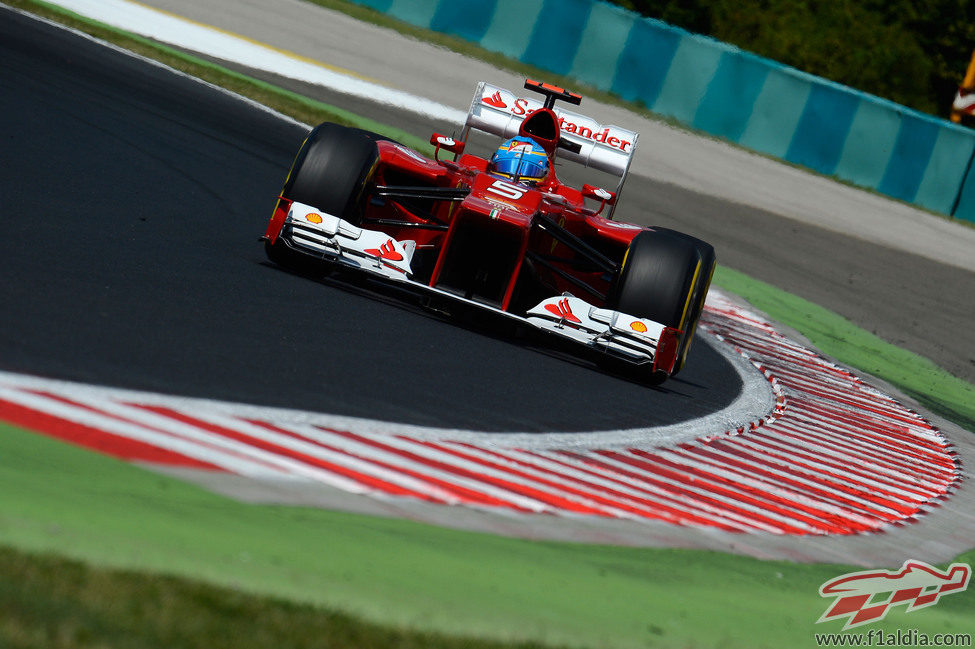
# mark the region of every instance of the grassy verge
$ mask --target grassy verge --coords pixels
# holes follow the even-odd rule
[[[527,641],[578,647],[805,647],[813,645],[813,632],[837,631],[839,624],[813,624],[828,603],[818,596],[818,585],[849,567],[758,560],[715,552],[611,547],[521,540],[445,529],[417,523],[311,509],[242,504],[113,459],[14,428],[0,427],[0,493],[17,495],[0,503],[0,545],[42,554],[53,553],[99,567],[81,567],[45,556],[0,553],[0,639],[50,634],[92,639],[63,646],[116,646],[114,640],[159,613],[145,633],[160,634],[140,646],[166,647],[187,628],[205,628],[207,633],[236,633],[237,618],[249,637],[273,637],[284,618],[322,616],[309,633],[335,633],[337,647],[358,647],[358,634],[401,639],[404,645],[451,647],[456,638],[482,638],[471,646]],[[936,607],[911,614],[895,611],[878,629],[916,628],[931,633],[965,629],[975,597],[974,592],[947,598]]]
[[[168,649],[244,649],[334,647],[355,647],[359,649],[386,649],[390,647],[454,649],[528,648],[539,645],[499,643],[400,630],[362,622],[343,614],[279,599],[250,595],[240,591],[174,577],[92,567],[88,564],[49,556],[32,555],[0,547],[0,573],[5,579],[0,585],[0,639],[7,649],[70,647],[112,647],[117,649],[161,647]]]
[[[539,645],[526,643],[512,644],[402,630],[363,622],[342,613],[280,599],[251,595],[238,590],[175,577],[93,567],[81,562],[0,548],[0,638],[0,644],[8,649],[71,647],[112,647],[116,649],[143,649],[162,646],[168,649],[244,649],[336,647],[363,649],[413,648],[462,649],[528,649]]]

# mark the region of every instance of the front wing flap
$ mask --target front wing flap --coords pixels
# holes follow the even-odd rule
[[[537,328],[637,365],[650,365],[652,372],[671,373],[675,364],[681,332],[653,321],[608,309],[596,307],[577,297],[567,294],[546,299],[528,311],[526,318],[415,281],[412,277],[411,262],[416,246],[414,240],[398,241],[382,232],[365,229],[301,203],[295,202],[289,206],[282,233],[288,244],[306,254],[319,257],[414,287],[419,290],[440,295],[525,322]]]
[[[537,327],[567,337],[591,347],[636,364],[651,364],[653,372],[671,373],[675,365],[681,332],[648,319],[639,318],[614,310],[596,307],[581,299],[568,294],[547,299],[528,311],[527,321]]]
[[[381,232],[361,228],[330,214],[322,212],[311,206],[296,202],[292,202],[284,226],[289,233],[290,243],[306,254],[317,255],[391,279],[401,280],[412,276],[411,261],[417,245],[413,240],[398,241]]]

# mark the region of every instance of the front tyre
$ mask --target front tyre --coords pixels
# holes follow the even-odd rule
[[[366,196],[366,189],[378,165],[379,159],[377,141],[387,139],[374,133],[324,122],[312,130],[299,149],[281,192],[281,196],[292,201],[303,203],[357,225],[361,222]],[[266,254],[271,261],[281,266],[304,273],[323,270],[321,261],[290,247],[279,237],[274,244],[266,242]]]
[[[704,303],[714,268],[715,260],[713,248],[704,242],[681,233],[660,230],[641,232],[631,241],[609,300],[611,308],[637,317],[646,318],[681,331],[676,362],[671,376],[676,375],[684,365]]]
[[[666,233],[689,242],[697,248],[701,261],[701,270],[700,279],[695,285],[695,289],[691,299],[692,311],[688,322],[692,323],[695,329],[703,309],[716,265],[716,256],[713,246],[690,235],[674,230],[654,226],[654,231]],[[691,336],[685,339],[678,351],[677,367],[683,366],[693,340],[693,331]]]
[[[299,150],[282,190],[282,197],[306,204],[355,224],[361,220],[366,185],[375,171],[379,158],[377,140],[386,139],[371,132],[330,123],[323,123],[312,130]]]

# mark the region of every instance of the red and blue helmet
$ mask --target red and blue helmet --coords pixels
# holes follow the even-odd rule
[[[547,176],[549,169],[549,162],[548,157],[544,149],[532,139],[524,136],[518,136],[505,141],[492,157],[490,162],[489,169],[492,173],[530,184],[536,184]]]

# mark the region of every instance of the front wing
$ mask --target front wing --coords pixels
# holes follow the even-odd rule
[[[671,374],[676,361],[681,332],[653,321],[594,306],[579,298],[568,294],[548,298],[529,310],[524,317],[429,286],[413,279],[410,265],[416,246],[414,240],[398,241],[381,232],[365,229],[301,203],[295,202],[288,207],[284,203],[278,206],[289,209],[279,235],[288,246],[305,254],[355,269],[426,292],[439,295],[527,323],[542,330],[636,365],[648,365],[653,373]]]

